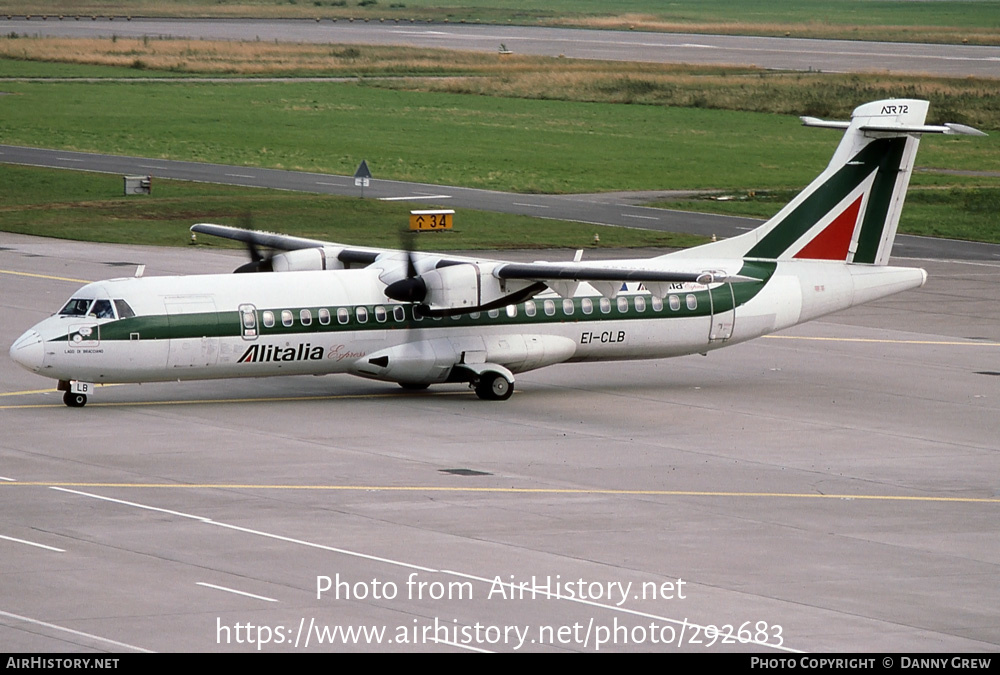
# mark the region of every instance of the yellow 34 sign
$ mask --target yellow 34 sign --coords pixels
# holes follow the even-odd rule
[[[409,229],[412,231],[427,231],[450,230],[453,226],[454,210],[414,210],[410,212]]]

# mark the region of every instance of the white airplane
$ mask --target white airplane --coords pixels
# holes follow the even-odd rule
[[[83,407],[95,384],[285,375],[346,373],[421,389],[436,383],[468,382],[482,399],[505,400],[512,394],[516,373],[565,362],[659,358],[707,352],[755,338],[837,311],[923,285],[925,270],[887,265],[921,133],[983,134],[963,125],[926,126],[927,101],[899,99],[868,103],[856,108],[849,123],[802,118],[805,125],[846,130],[827,168],[772,219],[747,234],[650,259],[516,263],[488,259],[349,246],[209,224],[197,224],[190,229],[280,251],[267,260],[259,256],[237,270],[271,273],[125,278],[91,283],[78,290],[58,313],[29,329],[9,348],[12,359],[30,371],[57,380],[67,406]]]

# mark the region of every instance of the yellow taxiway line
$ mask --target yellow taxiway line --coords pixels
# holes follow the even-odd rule
[[[948,497],[909,495],[831,494],[766,492],[646,490],[584,488],[547,488],[424,486],[335,485],[242,484],[238,483],[146,483],[11,481],[0,483],[0,489],[18,487],[111,488],[142,489],[191,489],[329,491],[356,492],[416,492],[580,495],[688,497],[747,498],[766,498],[885,501],[991,504],[1000,504],[1000,498]]]
[[[51,280],[71,282],[82,284],[92,283],[88,280],[85,280],[48,275],[35,273],[21,272],[9,270],[0,270],[0,274],[4,274]]]

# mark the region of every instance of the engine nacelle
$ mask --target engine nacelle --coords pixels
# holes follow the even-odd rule
[[[426,287],[426,295],[423,302],[433,311],[471,312],[479,309],[496,307],[523,300],[525,290],[536,284],[530,281],[513,281],[497,279],[492,273],[497,263],[476,264],[471,262],[429,270],[419,275]]]
[[[274,255],[271,259],[271,267],[274,272],[304,271],[337,270],[345,269],[345,265],[339,260],[338,256],[343,249],[339,247],[316,247],[289,251]]]

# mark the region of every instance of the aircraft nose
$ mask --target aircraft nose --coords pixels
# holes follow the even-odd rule
[[[11,359],[26,369],[36,373],[40,371],[43,365],[44,347],[41,336],[37,331],[29,330],[14,342],[10,348],[9,353]]]

